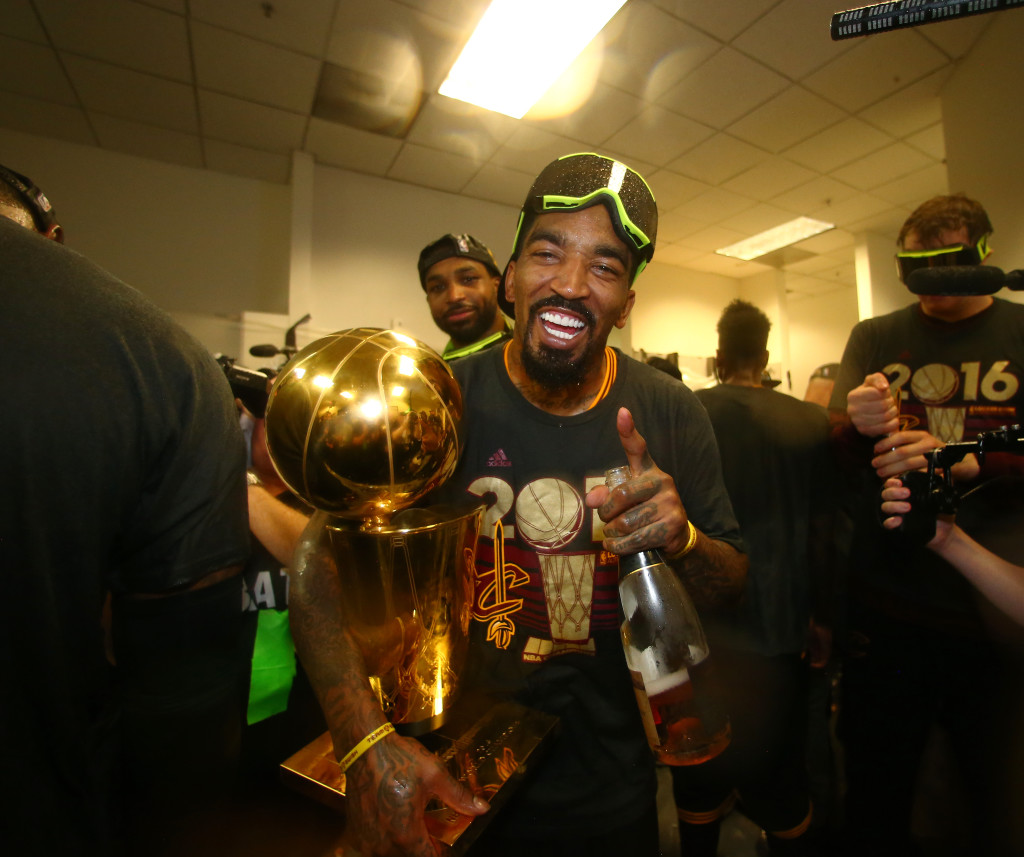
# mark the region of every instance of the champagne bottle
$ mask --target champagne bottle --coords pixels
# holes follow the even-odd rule
[[[695,608],[680,579],[655,549],[619,557],[619,592],[625,619],[621,627],[622,643],[649,745],[659,761],[672,765],[698,764],[716,756],[728,746],[731,738],[730,724],[718,701],[707,641]],[[632,477],[628,467],[619,467],[606,472],[606,484],[610,489]]]

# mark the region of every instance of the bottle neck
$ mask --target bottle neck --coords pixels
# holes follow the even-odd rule
[[[620,581],[630,574],[643,569],[664,564],[664,560],[659,551],[652,549],[626,555],[619,555],[619,577]]]

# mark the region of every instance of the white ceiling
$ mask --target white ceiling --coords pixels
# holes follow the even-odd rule
[[[552,158],[573,151],[599,151],[624,159],[649,179],[662,211],[656,259],[683,267],[741,278],[770,268],[714,255],[713,250],[801,214],[833,221],[839,228],[806,241],[776,259],[795,298],[854,285],[853,235],[866,230],[894,235],[910,208],[947,188],[939,92],[955,65],[994,18],[986,15],[839,42],[828,37],[831,15],[848,7],[829,0],[630,0],[564,77],[549,100],[518,121],[438,96],[436,90],[488,2],[480,0],[0,0],[0,126],[129,154],[277,182],[288,182],[292,150],[308,151],[320,163],[518,207],[533,176]],[[557,50],[558,37],[538,21],[533,43],[508,45],[495,63],[542,62],[546,51]]]

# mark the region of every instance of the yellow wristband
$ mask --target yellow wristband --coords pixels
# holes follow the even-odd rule
[[[682,558],[692,551],[697,542],[698,532],[692,523],[688,520],[687,524],[688,528],[688,539],[686,545],[677,553],[669,555],[667,559],[674,560]]]
[[[362,740],[340,760],[339,764],[342,774],[360,757],[375,744],[396,730],[391,723],[385,723],[370,733]]]

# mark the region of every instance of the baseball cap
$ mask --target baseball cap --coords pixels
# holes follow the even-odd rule
[[[37,230],[42,234],[47,234],[52,227],[59,225],[51,204],[43,192],[27,177],[8,168],[0,165],[0,180],[13,189],[31,215]],[[57,234],[57,240],[63,243],[63,231]]]
[[[655,198],[646,181],[635,171],[620,161],[594,153],[576,153],[563,156],[548,164],[535,179],[522,206],[511,258],[517,258],[527,231],[534,218],[540,214],[580,210],[600,203],[607,208],[615,231],[630,250],[635,262],[633,280],[653,257],[657,232],[658,216]],[[504,290],[499,288],[499,303],[507,315],[514,316],[514,308],[504,295]]]
[[[425,278],[430,267],[439,262],[452,257],[466,257],[482,263],[495,276],[502,276],[493,255],[486,245],[468,233],[458,234],[448,233],[424,248],[419,255],[418,268],[421,285],[425,290]]]

